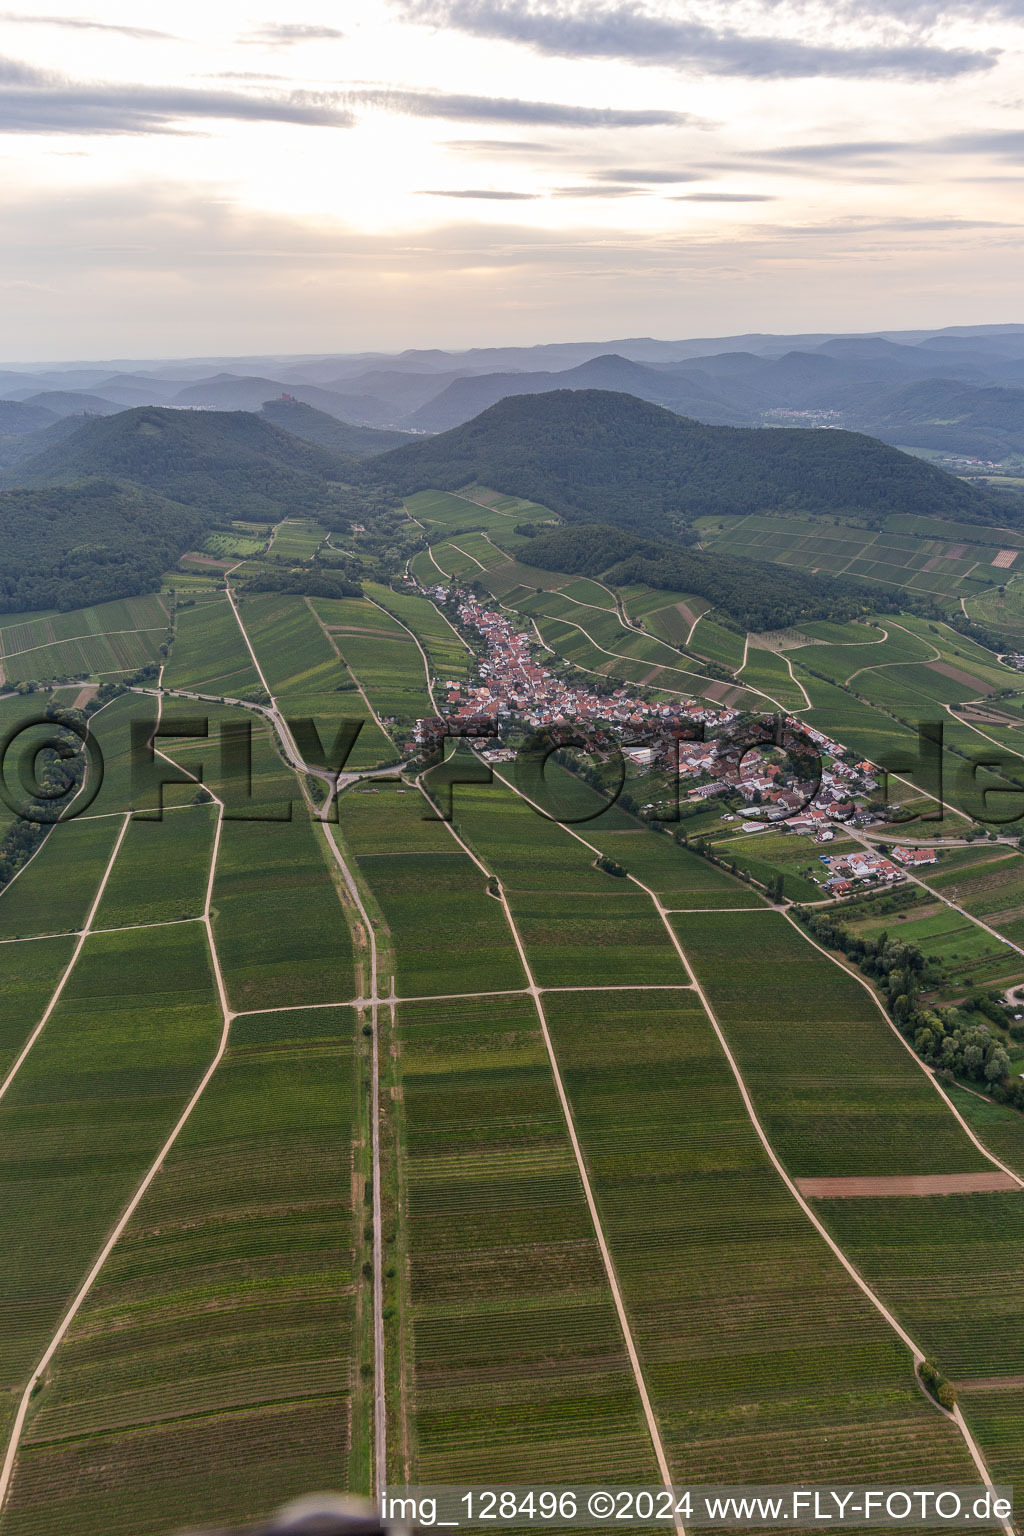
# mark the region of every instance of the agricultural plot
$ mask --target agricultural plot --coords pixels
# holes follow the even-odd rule
[[[673,653],[674,663],[654,662],[649,655],[637,655],[638,651],[657,643],[635,635],[629,636],[623,643],[623,648],[618,651],[593,640],[589,623],[586,627],[577,620],[567,621],[538,616],[534,621],[545,645],[583,671],[612,679],[618,679],[655,690],[688,696],[696,694],[730,702],[738,698],[752,705],[756,695],[709,679],[696,662],[685,665],[685,659]]]
[[[692,651],[697,655],[734,671],[742,665],[744,644],[743,636],[719,623],[708,616],[701,616],[695,628],[679,643],[688,643]],[[666,632],[666,638],[673,639],[664,621],[666,616],[664,611],[650,617],[649,626],[656,632]]]
[[[152,694],[128,692],[115,698],[90,718],[90,731],[101,748],[103,759],[102,786],[82,819],[106,816],[132,809],[145,809],[155,804],[154,783],[161,773],[150,773],[143,763],[143,754],[133,748],[134,733],[139,733],[143,739],[148,738],[160,719],[160,701]],[[213,706],[191,704],[188,713],[208,712]],[[168,718],[168,702],[164,701],[164,718]],[[158,742],[157,746],[166,748],[167,744]]]
[[[857,631],[848,641],[816,643],[801,650],[794,660],[841,686],[852,686],[855,679],[887,664],[920,661],[926,661],[934,656],[935,649],[909,631],[896,629],[894,622],[886,616],[871,626],[850,626]]]
[[[114,815],[94,818],[82,817],[53,827],[32,859],[0,893],[0,939],[73,932],[82,927],[112,852],[123,821]]]
[[[272,530],[271,525],[256,525],[248,523],[235,522],[230,530],[218,529],[208,534],[203,543],[203,550],[219,558],[231,557],[239,559],[258,554],[265,546]]]
[[[612,986],[636,984],[685,985],[688,980],[675,950],[648,897],[620,879],[601,873],[611,891],[572,896],[569,901],[561,892],[509,890],[508,898],[536,983],[543,987],[579,986],[583,977],[590,986]]]
[[[143,598],[128,598],[37,619],[22,619],[0,627],[0,680],[7,682],[85,676],[114,680],[160,659],[160,648],[167,636],[170,621],[163,603],[156,595]]]
[[[352,1011],[340,1010],[246,1016],[233,1022],[230,1048],[57,1355],[27,1428],[3,1526],[5,1536],[45,1536],[69,1528],[87,1536],[161,1536],[196,1519],[246,1523],[323,1483],[342,1488],[366,1485],[366,1447],[351,1414],[352,1393],[359,1390],[353,1331],[356,1296],[352,1194],[355,1074]]]
[[[673,919],[676,931],[738,1060],[769,1138],[793,1176],[962,1172],[991,1167],[949,1114],[944,1100],[887,1023],[873,999],[859,982],[806,941],[781,914],[768,911],[752,914],[680,915]]]
[[[569,1481],[589,1475],[644,1481],[656,1478],[656,1465],[532,1003],[527,997],[399,1005],[397,1030],[404,1125],[411,1377],[407,1428],[412,1476],[421,1480],[474,1482],[507,1475],[511,1465],[523,1479]]]
[[[653,633],[675,645],[684,645],[688,634],[700,617],[710,612],[712,605],[708,599],[691,594],[661,589],[651,589],[643,586],[617,588],[621,602],[630,618],[641,622]]]
[[[756,648],[752,643],[748,649],[746,663],[736,674],[737,680],[749,689],[756,689],[770,702],[785,710],[800,711],[808,708],[808,697],[790,673],[790,668],[782,654],[774,651]]]
[[[286,718],[312,718],[324,742],[332,742],[343,719],[362,718],[364,723],[348,763],[352,767],[369,767],[394,759],[394,747],[365,706],[348,670],[310,606],[303,598],[282,594],[240,598],[239,611],[272,693]]]
[[[310,600],[310,606],[323,625],[330,631],[392,636],[402,632],[400,626],[389,613],[381,611],[380,607],[362,597],[347,597],[338,599],[315,598]]]
[[[383,720],[395,720],[409,726],[416,718],[429,717],[435,713],[427,688],[427,678],[423,657],[412,636],[398,628],[397,632],[371,636],[350,631],[336,633],[335,639],[345,663],[358,680],[377,715]]]
[[[997,938],[971,922],[969,917],[937,903],[908,909],[906,921],[898,921],[900,940],[918,946],[938,972],[935,994],[941,1001],[963,994],[964,989],[992,986],[998,980],[1014,976],[1019,970],[1020,958]]]
[[[175,616],[175,638],[163,677],[163,686],[217,694],[230,697],[251,696],[263,689],[227,596],[219,593],[211,597],[198,599],[192,607],[178,607]]]
[[[547,507],[520,497],[503,494],[488,487],[472,484],[462,490],[460,497],[467,498],[477,505],[492,509],[502,515],[508,524],[525,519],[536,522],[559,522],[558,516]]]
[[[998,1158],[1024,1177],[1024,1117],[1018,1112],[1006,1106],[995,1103],[991,1098],[956,1084],[944,1084],[944,1091],[959,1112],[986,1147]]]
[[[201,916],[204,906],[217,812],[214,805],[194,805],[168,811],[162,820],[132,819],[113,868],[94,921],[95,929],[109,929],[136,924],[176,921]]]
[[[714,525],[722,531],[709,532],[704,545],[719,552],[775,562],[817,573],[854,576],[887,586],[900,586],[941,597],[974,592],[1005,579],[1005,570],[993,564],[1001,550],[1002,531],[986,542],[975,525],[966,534],[964,525],[933,520],[890,518],[884,530],[869,529],[852,524],[790,515],[754,514]],[[931,522],[925,533],[921,527]]]
[[[5,1148],[0,1223],[0,1249],[4,1254],[0,1340],[0,1381],[6,1399],[17,1399],[98,1249],[158,1151],[214,1053],[221,1030],[204,929],[197,923],[93,936],[87,942],[58,1005],[0,1105],[0,1128]],[[36,1399],[37,1408],[45,1402],[45,1390]]]
[[[716,855],[763,884],[779,873],[783,876],[783,897],[796,901],[816,901],[822,899],[824,892],[811,878],[814,873],[823,878],[824,869],[816,853],[818,845],[803,837],[771,831],[744,837],[742,827],[739,831],[713,839]],[[842,842],[829,844],[829,854],[852,851],[859,845]],[[736,906],[751,904],[736,902]]]
[[[1013,577],[1005,586],[991,587],[967,599],[966,606],[969,616],[988,628],[1006,637],[1009,642],[1019,641],[1024,635],[1024,586],[1019,577]]]
[[[23,617],[0,626],[0,681],[45,680],[61,677],[86,675],[113,680],[159,659],[159,647],[167,637],[169,622],[167,609],[157,594],[115,601],[70,612],[35,618]]]
[[[403,791],[402,786],[386,784],[372,794],[347,792],[339,803],[340,828],[348,843],[358,849],[357,863],[382,910],[394,941],[396,986],[399,996],[411,997],[522,988],[526,982],[500,902],[486,891],[486,877],[454,840],[444,823],[423,819],[432,809],[419,791]]]
[[[1024,860],[1019,853],[1007,851],[1004,846],[999,849],[999,856],[969,865],[936,873],[931,869],[922,872],[929,885],[956,900],[957,904],[1017,942],[1024,927]]]
[[[970,1464],[956,1430],[929,1406],[915,1385],[910,1357],[812,1229],[765,1158],[703,1011],[683,993],[547,994],[545,1010],[671,1465],[677,1482],[869,1480],[880,1476],[969,1475]]]
[[[617,611],[616,599],[611,589],[594,580],[587,578],[579,578],[563,589],[563,595],[579,605],[594,607],[614,613]]]
[[[295,778],[278,752],[269,724],[263,715],[240,707],[164,698],[161,720],[162,735],[156,743],[171,761],[157,760],[156,776],[164,779],[163,801],[166,808],[195,804],[202,794],[196,782],[200,779],[225,805],[225,819],[237,820],[252,816],[278,821],[288,816],[291,803],[297,816],[303,804]],[[243,768],[236,778],[233,764],[223,751],[223,729],[232,726],[249,727],[250,747],[248,775]],[[155,817],[156,793],[148,790],[138,819]],[[206,733],[191,734],[192,725],[205,724]]]
[[[443,682],[448,679],[462,680],[471,674],[473,667],[472,652],[437,607],[426,598],[408,594],[399,594],[377,584],[367,583],[365,588],[372,599],[415,633],[429,656],[434,675]]]
[[[819,1202],[818,1211],[853,1260],[950,1379],[1024,1375],[1024,1312],[1016,1279],[1024,1262],[1024,1192],[1013,1192],[914,1198],[862,1199]]]
[[[496,777],[492,785],[456,783],[453,789],[453,825],[509,890],[558,893],[567,897],[590,893],[602,895],[613,889],[610,877],[595,867],[593,852],[525,803]],[[428,786],[435,790],[440,769],[428,775]],[[614,809],[607,814],[621,818],[618,825],[630,825],[626,818]],[[573,902],[567,899],[562,905],[571,911]],[[451,763],[460,763],[462,758],[452,758]],[[587,829],[597,824],[588,822]]]
[[[432,536],[437,532],[482,529],[497,535],[502,539],[516,541],[514,530],[516,522],[554,520],[554,513],[534,504],[473,487],[465,495],[435,491],[423,491],[404,498],[404,505],[411,516],[424,525]]]
[[[679,846],[669,836],[659,836],[646,829],[633,828],[623,831],[606,830],[599,824],[580,828],[589,843],[620,864],[633,876],[658,895],[665,906],[674,909],[707,908],[736,908],[761,906],[761,899],[756,893],[707,860]]]
[[[321,525],[309,519],[293,519],[289,518],[278,524],[272,540],[272,552],[274,556],[296,563],[309,561],[327,536]]]
[[[213,893],[214,931],[232,1009],[248,1011],[350,1001],[356,993],[351,938],[328,861],[323,832],[297,807],[292,822],[224,822]]]
[[[457,581],[468,580],[476,580],[482,573],[487,571],[487,566],[462,548],[461,541],[450,540],[432,545],[430,553],[433,565],[447,577]]]
[[[872,762],[879,763],[895,756],[908,756],[912,760],[918,749],[916,732],[847,692],[800,669],[797,663],[797,669],[803,684],[812,700],[812,708],[802,713],[802,719]],[[922,712],[918,709],[914,714],[920,718]],[[933,789],[931,785],[919,787]]]
[[[4,1079],[30,1034],[41,1018],[73,952],[74,942],[69,936],[49,939],[7,942],[0,944],[0,994],[3,998],[3,1007],[0,1011],[0,1083]]]

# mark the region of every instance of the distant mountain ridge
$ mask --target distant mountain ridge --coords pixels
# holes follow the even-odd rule
[[[666,406],[679,414],[696,415],[699,419],[722,424],[745,424],[746,412],[731,405],[697,379],[684,379],[610,353],[560,373],[509,373],[461,377],[404,420],[409,427],[430,432],[443,431],[464,422],[500,400],[512,396],[548,392],[559,389],[598,389],[627,393],[640,399]]]
[[[864,435],[836,431],[778,430],[705,425],[625,394],[583,389],[506,398],[464,425],[365,462],[359,476],[403,494],[427,487],[452,491],[474,481],[544,504],[573,522],[604,522],[637,531],[678,534],[694,517],[708,513],[744,514],[769,509],[856,513],[878,525],[893,512],[925,512],[980,521],[994,521],[992,500],[961,480]]]
[[[600,388],[627,392],[710,424],[791,426],[805,412],[810,424],[837,425],[923,450],[994,459],[1024,455],[1016,426],[1006,426],[1004,405],[990,390],[1024,390],[1024,325],[1002,325],[869,333],[744,334],[673,341],[647,337],[449,350],[412,348],[403,352],[207,359],[147,364],[133,363],[0,370],[0,394],[65,414],[104,413],[145,404],[205,409],[259,411],[265,401],[285,393],[347,424],[420,433],[448,430],[509,395],[569,388]],[[965,403],[946,417],[923,410],[916,418],[901,404],[893,421],[887,396],[902,388],[940,379],[963,387]],[[0,444],[0,461],[12,458]]]

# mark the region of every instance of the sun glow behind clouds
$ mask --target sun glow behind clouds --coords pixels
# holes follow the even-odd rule
[[[20,297],[4,349],[13,357],[110,351],[109,327],[135,327],[135,350],[218,350],[248,332],[249,348],[426,345],[600,335],[1012,320],[1010,256],[1018,237],[1013,202],[1024,146],[1012,137],[1024,93],[1023,30],[1016,0],[927,11],[910,0],[639,4],[637,0],[546,4],[524,0],[369,0],[343,7],[312,0],[283,24],[249,0],[183,1],[169,14],[100,0],[63,13],[44,6],[0,14],[0,142],[8,239],[0,260],[0,287]]]

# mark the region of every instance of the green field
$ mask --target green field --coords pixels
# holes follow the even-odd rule
[[[881,1467],[898,1478],[927,1468],[968,1469],[962,1443],[915,1389],[909,1357],[800,1214],[762,1152],[702,1009],[674,993],[549,994],[544,1003],[598,1200],[677,1482],[724,1482],[739,1472],[755,1481],[873,1477]]]
[[[0,1378],[6,1403],[13,1406],[110,1228],[162,1144],[214,1054],[221,1027],[203,928],[198,923],[93,936],[87,942],[59,1003],[0,1106],[4,1153],[0,1250],[4,1253],[3,1294],[5,1325],[0,1336]]]
[[[834,519],[827,523],[814,517],[789,514],[752,514],[745,517],[708,523],[705,546],[721,553],[771,561],[816,573],[854,576],[889,587],[903,587],[939,598],[971,594],[1006,581],[1006,570],[993,564],[1002,549],[1019,547],[1015,536],[999,529],[983,534],[978,526],[896,517],[889,519],[885,529],[873,529]]]
[[[163,686],[236,697],[261,689],[260,681],[227,596],[215,593],[212,597],[198,599],[193,607],[180,607],[176,610],[174,643],[163,677]]]
[[[159,595],[123,599],[87,608],[40,617],[7,618],[0,626],[0,682],[15,683],[24,679],[46,681],[53,678],[86,676],[111,680],[158,660],[159,646],[166,640],[169,626],[168,611]]]
[[[432,808],[420,793],[384,784],[378,790],[347,792],[340,803],[340,830],[348,845],[356,850],[358,866],[381,907],[395,947],[396,986],[399,996],[413,997],[522,988],[526,983],[499,900],[487,893],[485,877],[441,822],[424,820]]]
[[[240,1011],[349,1002],[355,994],[351,938],[329,865],[324,832],[297,809],[292,822],[225,822],[213,891],[214,931],[232,1007]]]
[[[359,694],[356,682],[339,655],[338,650],[306,599],[285,594],[250,595],[239,602],[239,609],[248,634],[262,666],[270,689],[286,718],[312,718],[325,744],[332,742],[342,720],[361,718],[363,725],[350,759],[351,767],[368,767],[394,759],[394,746],[374,718]]]
[[[991,1166],[949,1115],[945,1103],[862,984],[805,939],[780,913],[764,912],[709,915],[690,913],[674,918],[675,929],[738,1060],[772,1144],[794,1175],[804,1176],[974,1171]],[[778,1020],[777,1028],[766,1028],[766,1017]]]
[[[44,1390],[35,1401],[4,1522],[4,1532],[48,1534],[67,1527],[98,1536],[158,1536],[194,1518],[197,1507],[217,1521],[250,1520],[321,1483],[347,1488],[365,1478],[366,1444],[350,1403],[357,1386],[354,1325],[359,1280],[354,1266],[351,1198],[355,1120],[351,1011],[255,1015],[233,1025],[230,1048],[55,1359]]]
[[[399,1008],[397,1033],[402,1092],[404,1163],[407,1190],[409,1418],[410,1472],[424,1481],[479,1481],[504,1474],[511,1464],[526,1479],[567,1481],[601,1468],[604,1476],[626,1480],[655,1477],[654,1459],[531,1000],[505,997],[470,1003],[406,1003]],[[470,1400],[473,1413],[459,1411]]]

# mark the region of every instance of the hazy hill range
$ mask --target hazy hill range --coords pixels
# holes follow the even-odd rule
[[[274,380],[260,377],[222,375],[182,388],[167,403],[173,407],[223,411],[258,411],[267,399],[283,392],[284,386]],[[331,415],[353,414],[358,422],[375,421],[387,413],[381,403],[368,397],[345,395],[310,385],[288,386],[287,393],[299,400]]]
[[[275,426],[301,439],[356,457],[375,455],[416,440],[414,434],[355,425],[341,420],[296,399],[279,398],[264,402],[259,414]]]
[[[41,405],[57,414],[103,413],[147,404],[204,409],[259,411],[265,402],[284,393],[345,423],[422,433],[449,430],[509,395],[595,387],[625,392],[710,424],[789,426],[810,412],[809,425],[835,425],[868,432],[894,444],[995,460],[1022,452],[1016,413],[1024,386],[1024,326],[1007,325],[853,336],[824,333],[789,335],[758,334],[679,340],[636,338],[452,351],[411,349],[401,353],[212,359],[0,370],[0,391],[7,399]],[[939,385],[958,386],[945,402]]]
[[[144,406],[108,417],[87,419],[70,437],[8,471],[7,484],[32,485],[72,481],[93,476],[132,482],[183,504],[200,508],[210,517],[279,517],[290,511],[311,511],[324,504],[330,483],[345,479],[347,466],[355,462],[319,445],[293,437],[261,417],[247,412],[196,412]]]
[[[76,391],[43,391],[29,396],[20,403],[47,410],[54,417],[64,417],[72,415],[91,414],[99,415],[115,413],[122,408],[116,403],[105,399],[99,395],[88,392]]]
[[[784,425],[784,412],[830,413],[838,425],[867,432],[892,443],[997,460],[1024,450],[1024,359],[987,359],[967,351],[901,346],[879,339],[852,339],[848,346],[838,339],[807,351],[794,350],[772,358],[748,352],[725,352],[674,363],[641,364],[611,353],[562,372],[511,372],[460,376],[433,395],[421,385],[424,402],[402,417],[403,398],[394,400],[397,420],[416,431],[439,432],[460,424],[505,397],[563,389],[600,388],[626,392],[710,424]],[[387,374],[374,374],[377,391],[387,397]]]
[[[0,435],[19,435],[33,433],[46,427],[58,419],[57,413],[43,406],[10,400],[0,400]]]
[[[749,418],[745,407],[733,405],[698,378],[682,378],[612,354],[591,360],[561,373],[508,373],[463,377],[448,385],[443,392],[406,418],[406,425],[422,431],[440,432],[462,423],[505,397],[562,390],[598,389],[623,392],[708,422],[742,424]]]
[[[163,574],[201,535],[209,519],[196,509],[188,508],[136,487],[95,479],[65,486],[0,492],[0,613],[55,608],[63,611],[156,589]]]
[[[694,517],[706,513],[745,513],[770,509],[859,514],[879,524],[893,512],[923,512],[985,521],[994,516],[989,497],[956,478],[866,436],[836,431],[747,429],[704,425],[628,395],[598,391],[558,392],[507,398],[465,425],[366,462],[360,476],[402,494],[426,487],[453,490],[476,481],[548,506],[571,521],[598,521],[649,532],[676,531]]]
[[[998,461],[1009,455],[1024,453],[1024,388],[992,386],[982,388],[946,380],[928,379],[906,385],[847,408],[843,413],[845,421],[890,442]]]

